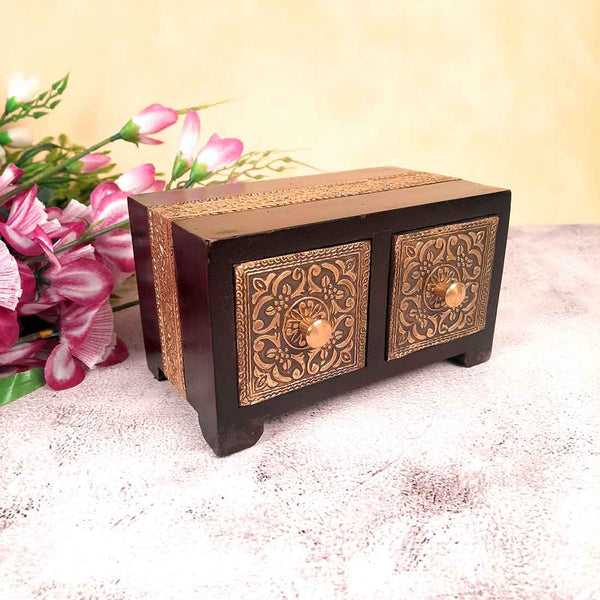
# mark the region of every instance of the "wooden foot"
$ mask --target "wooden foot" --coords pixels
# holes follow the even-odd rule
[[[154,378],[159,381],[164,381],[167,379],[161,367],[161,363],[157,361],[152,360],[148,356],[147,363],[148,367]]]
[[[484,347],[482,348],[476,348],[465,353],[457,356],[450,359],[451,361],[466,367],[471,367],[486,362],[491,357],[492,347]]]
[[[264,430],[263,423],[259,423],[231,424],[221,430],[216,432],[207,430],[200,419],[199,420],[202,431],[204,437],[217,456],[223,457],[243,450],[255,445],[262,435]]]

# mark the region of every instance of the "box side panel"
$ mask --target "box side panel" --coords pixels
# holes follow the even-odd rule
[[[172,232],[178,295],[186,394],[186,398],[198,413],[203,435],[213,448],[218,444],[217,434],[218,420],[214,380],[214,369],[208,281],[208,249],[203,240],[192,235],[174,224]]]
[[[156,300],[148,225],[148,209],[130,197],[128,203],[135,262],[138,292],[145,350],[149,369],[157,379],[163,379],[160,338],[156,306]]]

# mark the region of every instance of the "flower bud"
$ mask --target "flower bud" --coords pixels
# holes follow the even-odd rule
[[[67,171],[74,174],[83,173],[81,174],[92,172],[105,166],[110,163],[110,156],[100,153],[91,153],[72,163],[66,167]]]
[[[15,98],[20,103],[32,100],[35,96],[40,83],[36,77],[32,77],[26,80],[22,73],[18,72],[13,75],[9,84],[8,93],[8,98]]]
[[[0,145],[5,146],[10,146],[18,148],[24,148],[31,145],[33,140],[32,133],[27,129],[23,127],[17,127],[0,132]]]

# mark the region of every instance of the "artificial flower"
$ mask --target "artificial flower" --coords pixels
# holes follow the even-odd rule
[[[97,366],[109,366],[125,360],[128,354],[125,344],[114,335],[114,321],[112,309],[107,302],[95,306],[86,307],[71,305],[61,312],[59,330],[60,343],[51,351],[45,366],[45,381],[52,389],[59,390],[71,388],[80,383],[85,375],[84,365],[89,368]]]
[[[21,294],[17,308],[17,312],[20,314],[21,307],[25,304],[33,302],[36,296],[37,290],[37,284],[34,273],[28,265],[21,261],[17,261],[18,270],[20,278]]]
[[[9,246],[25,256],[32,256],[44,253],[40,244],[33,236],[37,228],[49,235],[58,232],[61,224],[55,220],[49,220],[42,203],[36,198],[37,186],[35,185],[14,198],[6,222],[0,224],[0,232]]]
[[[115,183],[122,191],[131,194],[137,194],[152,191],[162,191],[165,185],[164,181],[155,179],[155,169],[154,165],[150,163],[146,163],[136,167],[118,177]]]
[[[43,349],[48,340],[36,340],[36,341],[19,344],[3,352],[0,352],[0,367],[10,366],[15,367],[15,372],[28,368],[33,368],[30,361],[35,360],[33,356]],[[41,361],[34,366],[44,366],[44,363]],[[7,374],[3,372],[3,377]]]
[[[9,146],[17,148],[24,148],[31,145],[33,140],[33,135],[27,128],[21,127],[16,127],[4,131],[0,131],[0,145],[5,146]]]
[[[42,299],[54,303],[64,300],[69,300],[76,304],[89,307],[107,301],[113,288],[114,281],[108,268],[96,260],[89,258],[78,258],[73,261],[73,254],[62,257],[66,253],[61,253],[60,258],[61,262],[59,266],[52,266],[44,273],[44,277],[49,281],[49,285]],[[65,261],[64,257],[70,259]]]
[[[0,239],[0,307],[13,311],[16,307],[22,294],[21,279],[17,261],[10,253],[4,242]]]
[[[131,275],[135,270],[135,265],[130,231],[123,229],[117,229],[99,237],[94,240],[94,248],[100,261],[108,267],[115,281],[115,285],[120,285],[128,275]]]
[[[0,306],[0,352],[3,352],[15,344],[18,339],[19,333],[19,326],[16,312]]]
[[[146,134],[151,134],[159,132],[175,123],[178,118],[177,112],[171,108],[158,104],[152,104],[144,109],[127,122],[123,127],[120,132],[121,139],[137,144],[139,143],[155,145],[163,143],[161,141],[150,137]]]
[[[83,174],[95,171],[109,164],[111,159],[108,155],[100,153],[90,153],[67,166],[66,170],[71,173],[81,173]]]
[[[23,174],[22,170],[11,163],[12,164],[7,165],[3,172],[0,176],[0,195],[1,195],[12,189],[14,182],[20,178]]]
[[[172,179],[175,180],[179,178],[188,171],[193,163],[200,135],[200,120],[198,114],[191,110],[187,112],[179,142],[179,149],[173,165],[172,174]]]
[[[26,80],[21,72],[16,72],[12,77],[9,83],[8,90],[8,96],[5,107],[7,113],[11,112],[17,108],[23,103],[32,100],[35,96],[39,85],[39,81],[36,77],[32,77]]]
[[[192,166],[191,171],[190,179],[195,182],[202,180],[211,175],[215,171],[239,159],[243,151],[243,145],[242,141],[236,138],[222,138],[217,134],[213,134],[205,146],[201,149]]]

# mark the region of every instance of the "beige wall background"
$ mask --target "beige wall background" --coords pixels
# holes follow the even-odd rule
[[[515,0],[483,1],[386,0],[381,2],[285,0],[228,2],[168,1],[23,0],[3,3],[2,75],[6,81],[15,69],[37,74],[48,85],[70,69],[72,79],[65,99],[53,116],[30,123],[37,136],[64,131],[86,145],[116,131],[129,116],[153,101],[179,107],[235,97],[232,103],[201,113],[204,140],[213,132],[243,138],[247,149],[297,148],[296,157],[329,171],[390,164],[438,172],[513,189],[513,224],[600,222],[600,1],[592,0],[561,2]],[[134,147],[121,142],[114,147],[114,156],[124,169],[149,160],[169,171],[179,131],[161,134],[167,143],[160,147]]]

